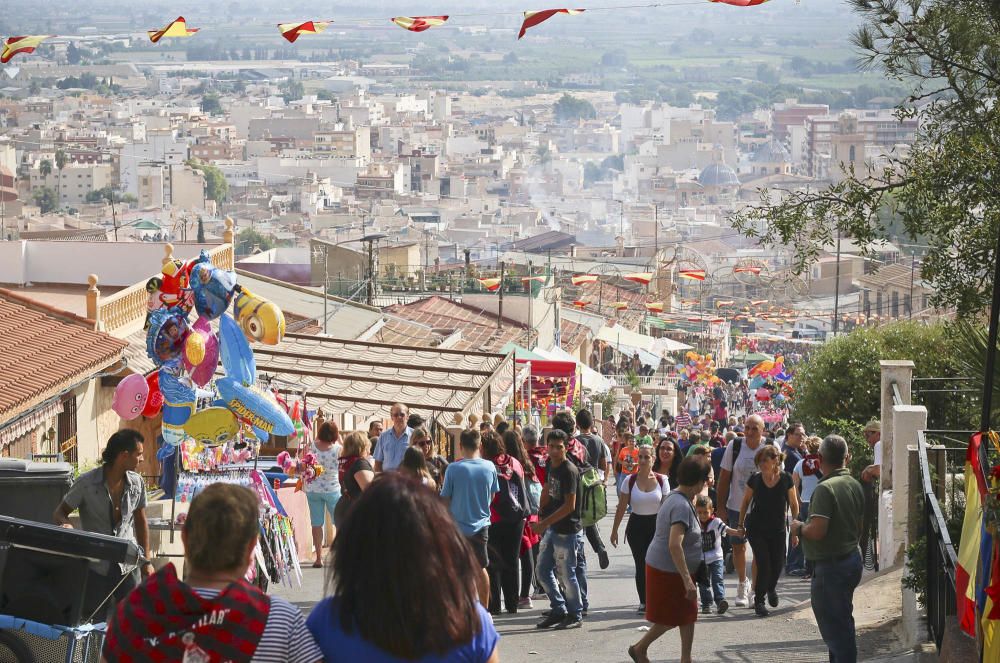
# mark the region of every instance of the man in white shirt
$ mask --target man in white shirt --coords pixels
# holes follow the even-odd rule
[[[880,478],[880,470],[882,462],[882,446],[880,428],[880,421],[874,419],[865,426],[863,434],[866,440],[873,448],[873,463],[864,469],[862,473],[862,480],[867,483]]]

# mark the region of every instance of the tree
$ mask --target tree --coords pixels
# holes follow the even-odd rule
[[[944,324],[925,325],[912,322],[899,322],[877,327],[862,327],[819,346],[795,372],[794,415],[805,423],[809,429],[822,425],[824,420],[841,419],[861,424],[880,416],[880,360],[907,359],[914,361],[916,375],[920,377],[959,377],[961,372],[955,358],[962,341],[951,334]],[[965,393],[927,393],[919,395],[928,410],[928,428],[943,430],[964,430],[973,422],[975,406]]]
[[[214,93],[209,93],[202,96],[201,107],[202,112],[212,115],[217,115],[223,112],[220,101],[219,95]]]
[[[203,220],[201,216],[199,216],[197,222],[197,243],[206,243],[204,227]]]
[[[188,166],[202,173],[205,179],[206,185],[206,197],[217,202],[220,205],[225,201],[228,195],[228,184],[221,170],[210,164],[205,164],[196,159],[191,159],[186,162]]]
[[[566,122],[575,121],[581,119],[591,119],[596,118],[596,110],[590,102],[564,93],[563,96],[553,105],[553,110],[556,122]]]
[[[756,76],[757,80],[770,85],[776,85],[780,83],[780,75],[777,69],[768,63],[759,63],[756,69]]]
[[[40,174],[43,178],[47,179],[51,173],[53,168],[51,161],[47,159],[43,159],[39,166],[39,170]]]
[[[32,193],[33,200],[39,207],[42,214],[46,214],[56,209],[58,205],[57,193],[50,187],[43,186],[35,189]]]
[[[249,255],[258,248],[262,251],[267,251],[274,248],[274,241],[269,237],[265,236],[253,229],[249,228],[239,232],[236,238],[236,250],[238,255]]]
[[[133,203],[137,202],[137,198],[131,194],[115,190],[110,186],[88,192],[85,197],[85,202],[93,204],[102,202],[129,203]]]
[[[67,47],[66,55],[68,64],[75,65],[80,64],[82,59],[81,52],[71,40]]]
[[[863,53],[865,67],[877,69],[909,89],[909,99],[896,108],[900,119],[920,117],[915,141],[908,152],[888,154],[886,167],[858,173],[848,169],[844,180],[819,191],[790,191],[776,203],[772,192],[758,204],[732,217],[733,226],[766,245],[787,245],[793,249],[796,269],[803,272],[817,256],[822,246],[830,244],[838,232],[851,238],[870,254],[877,241],[890,238],[883,211],[889,205],[909,237],[922,237],[929,247],[920,274],[935,290],[933,305],[956,307],[960,316],[975,315],[989,303],[1000,222],[1000,183],[994,165],[1000,149],[1000,106],[994,102],[1000,94],[1000,5],[984,0],[932,0],[905,3],[905,12],[897,0],[847,0],[862,21],[852,40]]]
[[[299,81],[291,79],[282,86],[282,97],[286,103],[297,100],[302,98],[304,94],[304,85]]]
[[[60,206],[61,204],[61,190],[62,172],[66,165],[68,160],[66,152],[62,149],[58,149],[55,154],[55,158],[56,168],[58,169],[57,190],[57,198],[59,201]]]
[[[622,49],[616,49],[616,50],[604,53],[601,57],[600,64],[606,67],[624,67],[628,65],[628,57],[626,52]]]

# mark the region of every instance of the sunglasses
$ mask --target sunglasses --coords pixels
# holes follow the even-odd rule
[[[398,413],[393,413],[392,412],[391,417],[395,418],[399,417],[403,417],[408,416],[404,413],[396,412]]]

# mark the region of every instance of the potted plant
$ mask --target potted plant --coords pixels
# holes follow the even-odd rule
[[[633,405],[637,406],[641,403],[643,394],[641,390],[641,382],[638,375],[635,371],[629,370],[626,376],[629,383],[632,389],[630,395]]]

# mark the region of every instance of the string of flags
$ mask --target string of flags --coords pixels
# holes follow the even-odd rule
[[[555,8],[518,12],[523,19],[516,39],[522,39],[527,31],[558,15],[577,16],[587,11],[612,11],[626,9],[646,9],[701,4],[706,0],[675,2],[660,2],[641,5],[626,5],[585,8]],[[0,63],[8,63],[14,56],[31,54],[43,41],[60,35],[22,35],[8,37],[3,42]],[[282,37],[293,44],[301,35],[320,34],[336,21],[331,19],[317,20],[311,19],[278,23],[277,28]],[[408,31],[419,33],[445,24],[450,19],[450,15],[427,15],[423,16],[399,16],[388,18],[392,23]],[[184,16],[179,16],[163,28],[146,30],[149,40],[155,44],[166,38],[190,38],[202,29],[188,27]],[[711,4],[723,4],[739,7],[750,7],[760,5],[769,0],[707,0]],[[506,13],[466,14],[463,16],[482,16],[507,14]]]

